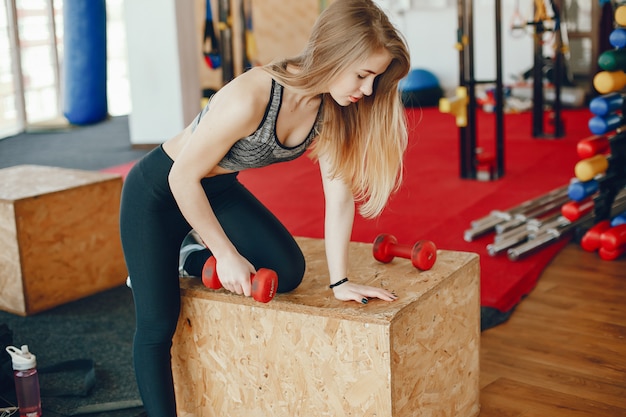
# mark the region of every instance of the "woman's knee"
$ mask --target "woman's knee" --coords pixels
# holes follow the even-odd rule
[[[137,320],[135,335],[135,343],[141,345],[145,345],[156,346],[154,345],[170,346],[173,337],[176,330],[178,319],[169,318],[171,319],[149,320]]]
[[[171,342],[177,327],[180,311],[181,304],[179,295],[176,291],[178,288],[178,279],[176,279],[176,287],[172,286],[171,288],[164,287],[159,292],[152,292],[140,291],[133,289],[135,303],[136,325],[135,337],[139,343],[151,345],[160,345]],[[163,292],[168,292],[167,296],[163,296]]]
[[[302,281],[304,277],[306,266],[305,260],[303,254],[300,252],[291,256],[287,260],[276,267],[276,272],[278,276],[278,292],[283,293],[292,291],[298,287]]]

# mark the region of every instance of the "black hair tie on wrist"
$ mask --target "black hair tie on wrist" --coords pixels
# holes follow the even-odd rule
[[[346,277],[341,280],[333,284],[329,285],[329,288],[332,289],[346,282],[348,282],[348,278]]]

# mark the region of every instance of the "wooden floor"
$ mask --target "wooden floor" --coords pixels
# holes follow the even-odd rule
[[[520,303],[508,322],[483,332],[481,339],[481,417],[613,417],[626,416],[626,256],[614,261],[603,261],[594,253],[585,252],[576,244],[570,243],[554,260],[544,272],[535,288],[527,298]]]

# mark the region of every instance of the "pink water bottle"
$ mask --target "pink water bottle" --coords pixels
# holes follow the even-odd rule
[[[14,373],[14,378],[18,405],[20,417],[39,417],[42,415],[40,394],[40,389],[36,364],[36,356],[29,352],[27,345],[22,345],[21,350],[12,346],[7,347],[6,350],[11,356]]]

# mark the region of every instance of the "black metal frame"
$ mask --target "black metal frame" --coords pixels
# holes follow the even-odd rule
[[[473,0],[457,0],[458,18],[459,71],[460,75],[459,84],[468,90],[467,127],[459,127],[460,145],[460,178],[473,179],[478,179],[476,109],[477,111],[476,92],[476,85],[483,83],[495,83],[496,87],[495,92],[495,136],[496,134],[494,169],[490,174],[490,180],[501,178],[504,174],[504,97],[502,77],[501,10],[501,0],[495,0],[496,80],[484,81],[476,81],[474,72],[473,20]]]
[[[555,94],[555,98],[552,107],[554,118],[552,122],[554,125],[553,133],[547,133],[545,128],[544,91],[543,84],[544,72],[543,41],[542,43],[543,36],[547,31],[542,20],[530,22],[528,24],[534,26],[534,53],[533,68],[532,72],[533,76],[533,93],[532,97],[533,101],[532,114],[532,136],[536,138],[556,138],[563,137],[565,133],[562,116],[561,86],[564,73],[564,64],[563,45],[560,26],[560,13],[558,8],[554,1],[550,1],[555,15],[554,18],[557,23],[554,32],[556,43],[555,57],[554,61],[553,82]]]

